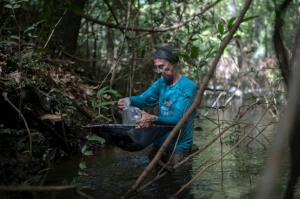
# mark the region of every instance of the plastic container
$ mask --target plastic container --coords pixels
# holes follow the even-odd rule
[[[121,112],[122,118],[122,124],[135,125],[137,121],[141,119],[141,113],[137,110],[140,110],[136,107],[130,106],[129,107],[121,111],[123,112]]]

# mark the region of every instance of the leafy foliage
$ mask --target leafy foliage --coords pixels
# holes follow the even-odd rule
[[[105,111],[109,110],[112,106],[116,104],[117,101],[115,100],[117,99],[121,96],[117,91],[113,89],[109,89],[109,87],[105,87],[98,89],[96,93],[96,97],[91,101],[92,105],[93,108],[98,111],[96,119],[103,119],[107,121],[111,120],[103,114],[103,111]]]

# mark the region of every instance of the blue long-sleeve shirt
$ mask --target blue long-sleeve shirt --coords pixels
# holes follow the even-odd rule
[[[132,106],[136,106],[140,108],[152,107],[158,104],[158,118],[156,123],[160,123],[164,124],[175,125],[182,117],[185,112],[190,106],[194,100],[197,88],[196,84],[185,76],[183,76],[173,85],[167,85],[163,77],[154,82],[147,90],[140,95],[130,97],[130,102]],[[192,114],[186,122],[182,129],[182,131],[178,142],[176,146],[176,150],[191,150],[192,146],[193,136],[193,123],[195,115],[196,114]],[[169,135],[167,134],[157,139],[153,144],[155,148],[159,148],[167,137]]]

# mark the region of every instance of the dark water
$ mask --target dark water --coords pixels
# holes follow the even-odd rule
[[[252,198],[255,191],[256,183],[259,178],[264,164],[266,153],[272,139],[272,134],[274,125],[269,122],[277,120],[265,106],[256,106],[247,113],[244,118],[237,127],[232,129],[222,137],[222,146],[219,140],[202,153],[194,158],[186,165],[172,173],[155,182],[144,190],[132,198],[171,198],[176,191],[184,184],[199,172],[203,168],[221,157],[221,155],[228,151],[239,138],[255,126],[254,130],[250,135],[240,146],[235,149],[220,162],[206,170],[191,186],[179,195],[179,198],[193,198],[197,199],[202,198]],[[147,153],[149,149],[137,152],[127,152],[112,146],[107,146],[100,150],[93,156],[87,159],[87,170],[88,176],[78,178],[77,174],[80,157],[72,157],[59,163],[49,176],[47,184],[70,184],[75,182],[79,182],[84,191],[95,198],[120,198],[133,184],[148,163]],[[203,109],[199,112],[201,116],[195,123],[196,128],[200,126],[203,129],[194,131],[194,143],[200,148],[202,147],[218,134],[219,130],[216,124],[222,124],[220,130],[233,121],[240,106],[246,103],[237,100],[224,110],[208,109]],[[77,194],[63,192],[55,195],[54,198],[64,198],[68,197],[79,198]],[[154,172],[148,178],[154,177]],[[258,134],[263,130],[262,134]]]

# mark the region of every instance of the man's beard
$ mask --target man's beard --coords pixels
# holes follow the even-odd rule
[[[174,79],[173,75],[172,77],[164,77],[163,75],[163,78],[164,82],[168,85],[172,84],[172,83]]]

